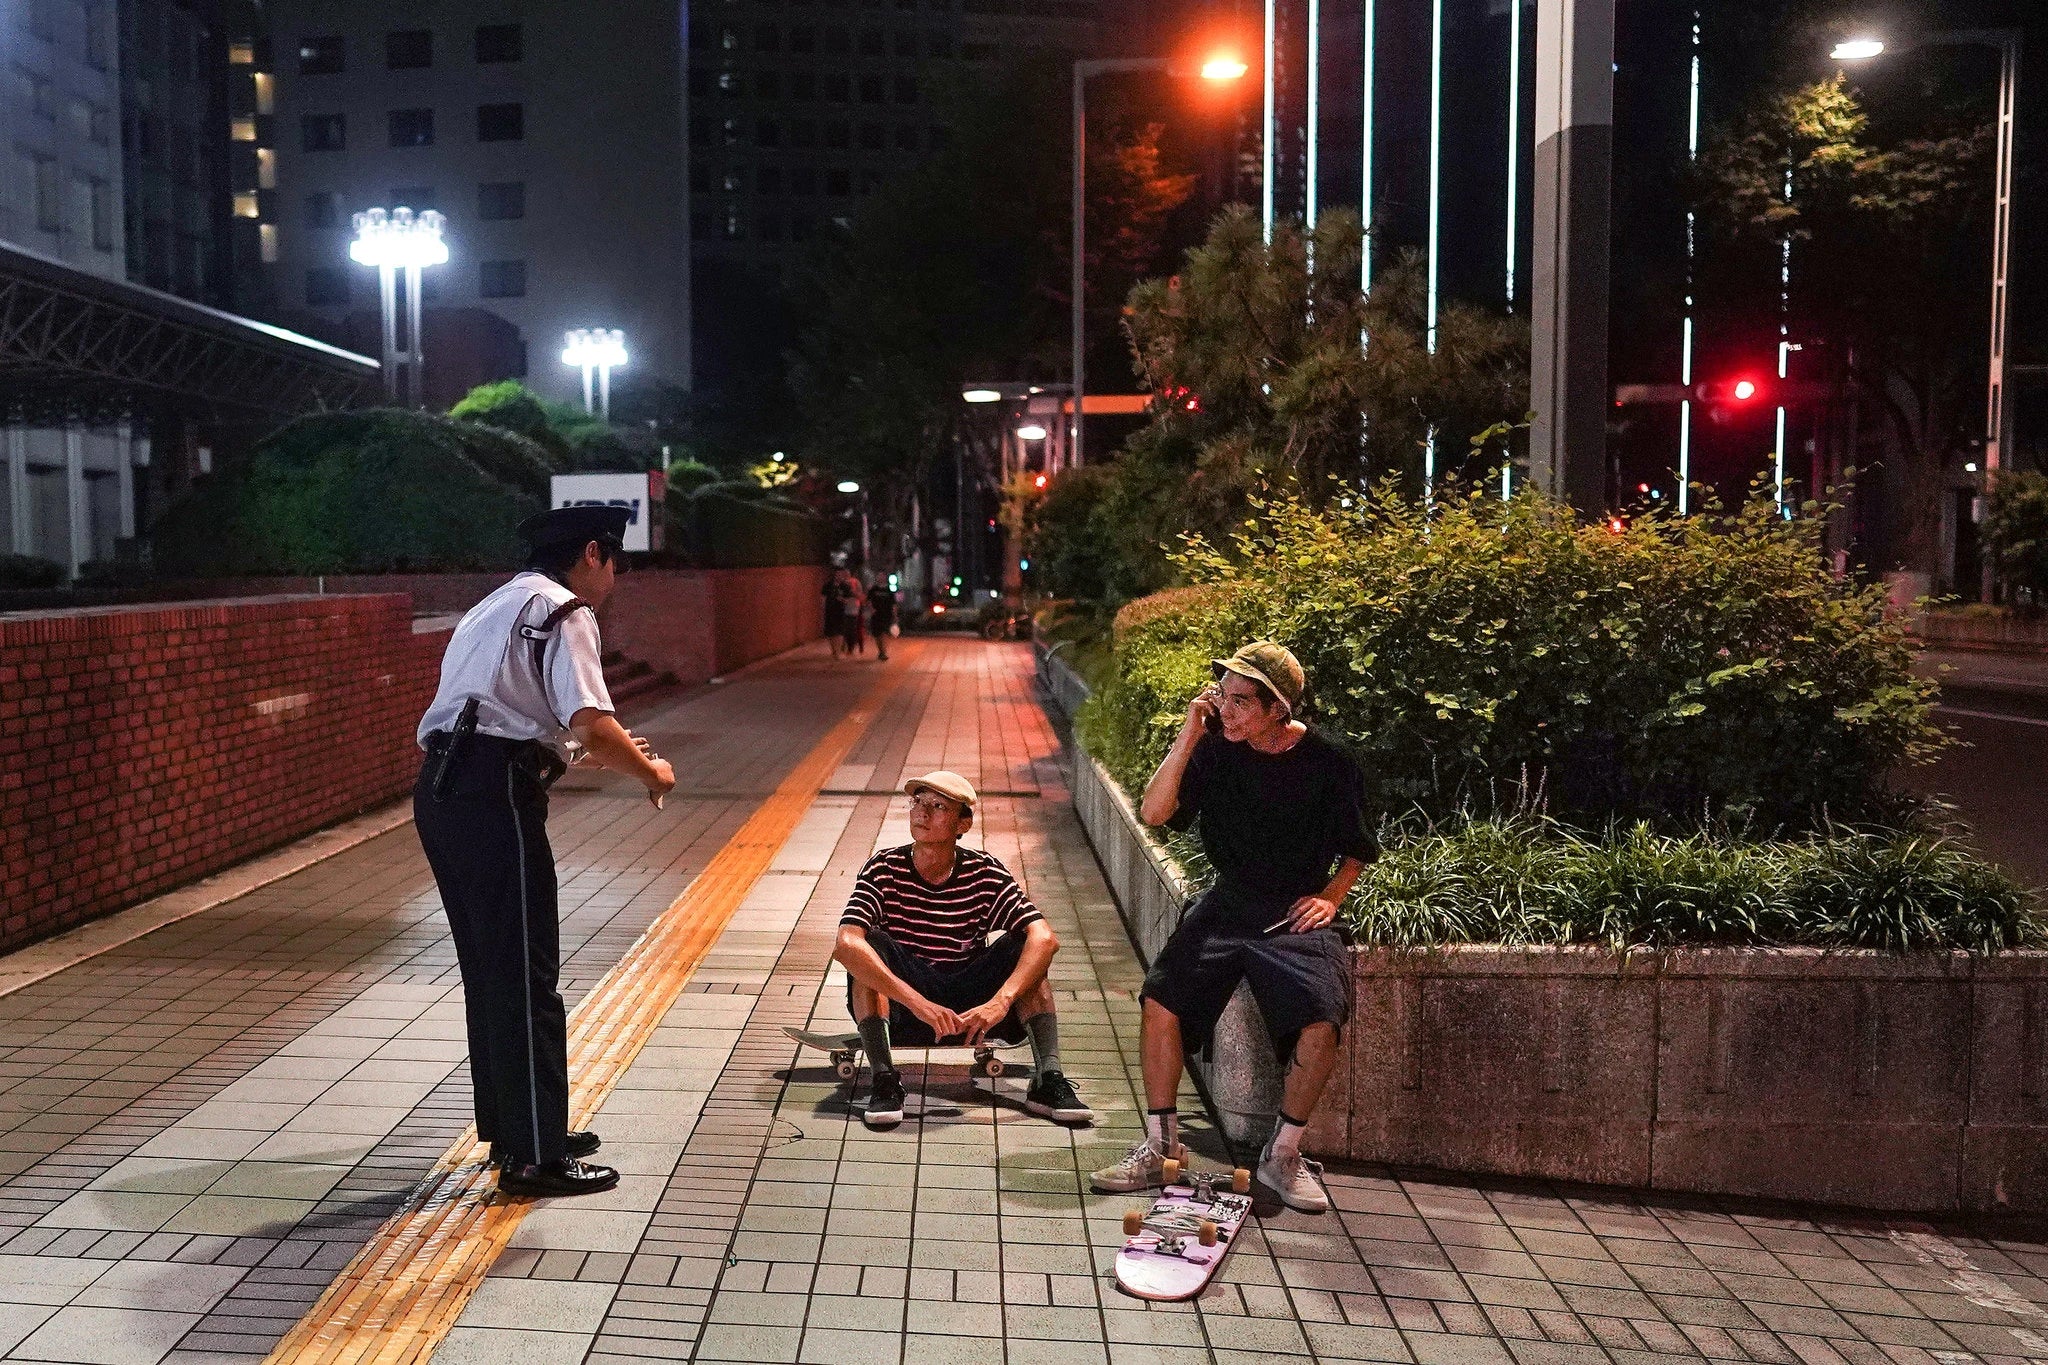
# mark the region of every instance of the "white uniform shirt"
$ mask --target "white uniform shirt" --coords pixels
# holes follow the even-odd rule
[[[521,626],[540,627],[554,610],[575,597],[569,589],[538,571],[523,571],[463,615],[444,654],[437,694],[420,722],[416,738],[422,747],[432,731],[452,731],[467,700],[479,697],[476,732],[510,739],[542,741],[567,758],[571,741],[567,729],[571,717],[585,708],[614,713],[602,672],[600,634],[592,611],[580,609],[567,613],[547,636],[538,676],[533,664],[533,642],[520,633]]]

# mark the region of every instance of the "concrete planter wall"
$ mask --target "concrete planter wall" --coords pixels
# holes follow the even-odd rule
[[[1955,612],[1924,612],[1914,617],[1911,627],[1912,636],[1929,647],[2035,653],[2048,652],[2048,621],[2040,618],[2020,618],[2005,614],[1986,615]]]
[[[1592,948],[1524,949],[1478,944],[1431,951],[1361,950],[1354,954],[1354,1014],[1338,1076],[1315,1117],[1307,1145],[1320,1156],[1677,1191],[1795,1199],[1882,1210],[2048,1212],[2048,953],[1900,955],[1791,949],[1700,949],[1626,955]],[[1185,891],[1178,873],[1104,769],[1077,753],[1073,786],[1078,811],[1141,953],[1149,962],[1177,922]],[[1255,1008],[1242,991],[1198,1069],[1233,1139],[1262,1139],[1278,1098],[1278,1073]]]

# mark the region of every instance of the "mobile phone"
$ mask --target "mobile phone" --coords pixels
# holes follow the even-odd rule
[[[1219,712],[1217,708],[1218,697],[1211,696],[1211,709],[1204,717],[1204,729],[1211,734],[1219,734],[1222,729]]]

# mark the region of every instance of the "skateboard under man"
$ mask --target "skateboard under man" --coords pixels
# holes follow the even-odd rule
[[[1113,1263],[1117,1285],[1132,1296],[1155,1301],[1180,1301],[1196,1297],[1213,1276],[1251,1210],[1249,1170],[1240,1167],[1228,1173],[1198,1173],[1183,1170],[1178,1160],[1164,1161],[1164,1186],[1147,1210],[1129,1210],[1122,1219],[1125,1242]]]
[[[783,1030],[788,1037],[801,1045],[827,1053],[835,1073],[842,1081],[853,1081],[865,1061],[862,1041],[857,1033],[827,1033],[784,1026]],[[1026,1040],[1011,1042],[991,1039],[972,1046],[961,1044],[901,1049],[907,1051],[918,1050],[930,1053],[972,1053],[971,1069],[972,1075],[993,1079],[1003,1076],[1009,1068],[1002,1054],[1026,1046]]]

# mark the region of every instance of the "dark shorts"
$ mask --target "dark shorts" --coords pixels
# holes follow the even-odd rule
[[[869,930],[866,940],[891,971],[928,1000],[957,1012],[987,1004],[1015,970],[1024,948],[1024,934],[1012,932],[999,936],[977,954],[958,964],[936,965],[910,954],[882,930]],[[936,1042],[929,1027],[898,1001],[891,1001],[890,1040],[900,1046],[931,1046]],[[1014,1007],[1008,1016],[988,1035],[1006,1043],[1019,1043],[1027,1036]],[[848,1004],[852,1013],[852,983],[849,979]]]
[[[1281,1061],[1290,1059],[1300,1032],[1311,1025],[1328,1022],[1341,1030],[1351,1013],[1348,951],[1335,928],[1300,934],[1282,930],[1267,935],[1261,930],[1288,914],[1288,905],[1236,901],[1212,890],[1196,900],[1155,960],[1144,982],[1143,998],[1154,1000],[1180,1020],[1184,1047],[1195,1051],[1207,1045],[1216,1023],[1241,980],[1248,983]]]

